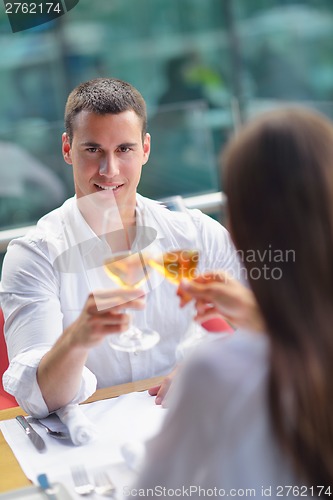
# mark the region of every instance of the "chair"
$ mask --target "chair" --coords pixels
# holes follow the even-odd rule
[[[208,332],[232,333],[234,332],[234,328],[225,320],[221,317],[214,317],[202,323],[201,326],[205,328]]]
[[[18,406],[16,399],[5,391],[2,384],[2,376],[4,372],[7,368],[9,363],[6,344],[3,332],[4,322],[4,318],[2,310],[0,308],[0,410],[2,409],[14,407]]]

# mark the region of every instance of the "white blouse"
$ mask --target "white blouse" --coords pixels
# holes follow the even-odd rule
[[[265,336],[238,330],[237,335],[213,341],[205,347],[186,367],[171,401],[171,405],[159,435],[149,442],[147,448],[147,458],[138,480],[131,491],[133,496],[152,490],[156,497],[161,490],[177,491],[173,495],[183,498],[230,497],[274,498],[299,497],[302,486],[307,496],[313,496],[306,486],[300,485],[292,469],[289,459],[282,452],[273,432],[269,413],[267,393],[269,358],[269,343]]]

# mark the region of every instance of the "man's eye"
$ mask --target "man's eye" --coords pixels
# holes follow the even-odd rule
[[[119,146],[119,151],[125,153],[130,151],[130,148],[126,146],[121,146],[120,148]]]
[[[94,153],[98,152],[98,148],[92,147],[88,148],[87,147],[87,151],[93,153]]]

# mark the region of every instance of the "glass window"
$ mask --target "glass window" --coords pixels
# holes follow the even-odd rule
[[[0,155],[0,228],[29,225],[74,193],[71,168],[63,162],[61,154],[61,137],[64,105],[69,91],[81,81],[100,76],[113,76],[129,81],[141,91],[147,101],[149,113],[149,130],[152,136],[152,155],[144,169],[140,187],[142,194],[157,198],[179,194],[190,195],[220,190],[218,156],[223,145],[238,124],[264,109],[290,101],[307,103],[330,115],[332,111],[333,79],[331,56],[333,49],[333,4],[330,0],[145,0],[81,0],[69,13],[34,29],[12,33],[3,5],[0,6]]]

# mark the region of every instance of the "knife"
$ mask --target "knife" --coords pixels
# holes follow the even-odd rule
[[[46,450],[46,446],[44,441],[41,437],[33,428],[27,421],[25,417],[22,415],[16,417],[16,419],[24,429],[26,434],[29,438],[38,451],[39,452],[47,451]]]

